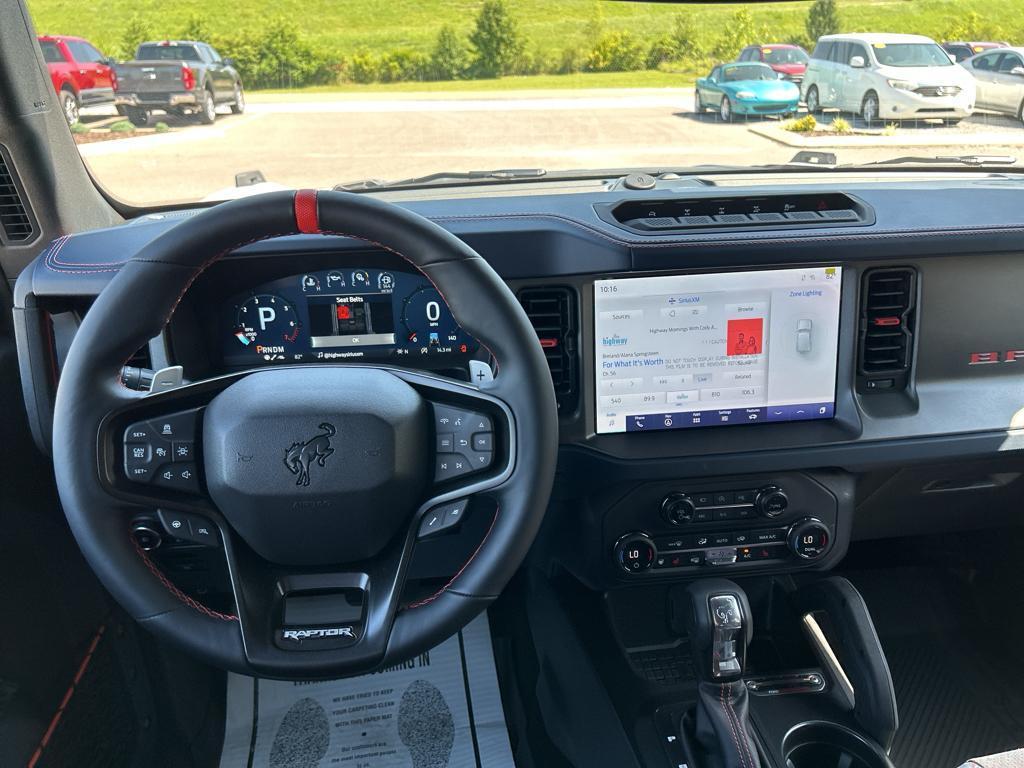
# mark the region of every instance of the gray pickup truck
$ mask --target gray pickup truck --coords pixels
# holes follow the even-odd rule
[[[183,116],[194,115],[204,124],[212,124],[216,118],[216,110],[219,105],[230,105],[232,112],[238,115],[244,111],[245,100],[241,79],[231,60],[222,58],[212,46],[199,41],[156,41],[139,44],[133,61],[116,65],[115,70],[117,74],[115,100],[117,106],[134,125],[145,126],[153,109]]]

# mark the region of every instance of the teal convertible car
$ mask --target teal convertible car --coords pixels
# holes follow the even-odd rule
[[[715,66],[707,77],[698,79],[695,91],[695,111],[701,115],[709,108],[716,109],[722,120],[728,122],[732,120],[734,115],[766,115],[771,114],[790,115],[796,112],[800,97],[799,87],[791,82],[779,79],[778,74],[767,65],[759,63],[736,63]]]

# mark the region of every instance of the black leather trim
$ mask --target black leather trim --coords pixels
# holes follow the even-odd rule
[[[761,762],[750,724],[747,689],[743,681],[739,680],[731,683],[722,684],[705,681],[699,683],[695,732],[698,741],[709,756],[720,768],[760,768]]]

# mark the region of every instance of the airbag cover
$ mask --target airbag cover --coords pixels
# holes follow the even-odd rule
[[[203,427],[204,460],[207,486],[213,500],[237,532],[259,555],[273,562],[296,565],[317,565],[349,562],[373,557],[407,520],[426,486],[430,466],[428,406],[414,389],[399,378],[380,369],[312,367],[263,371],[251,374],[226,389],[207,407]]]

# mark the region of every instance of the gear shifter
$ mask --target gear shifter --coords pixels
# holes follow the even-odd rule
[[[742,679],[745,667],[746,649],[753,636],[751,610],[745,593],[733,582],[723,579],[708,579],[695,582],[686,589],[690,604],[686,619],[699,683],[696,722],[696,738],[708,756],[708,761],[724,768],[761,768],[748,714],[747,691]]]
[[[711,667],[711,675],[713,679],[725,682],[742,676],[746,644],[746,639],[743,635],[743,616],[738,599],[732,594],[715,594],[708,598],[708,608],[710,613],[712,626]]]

